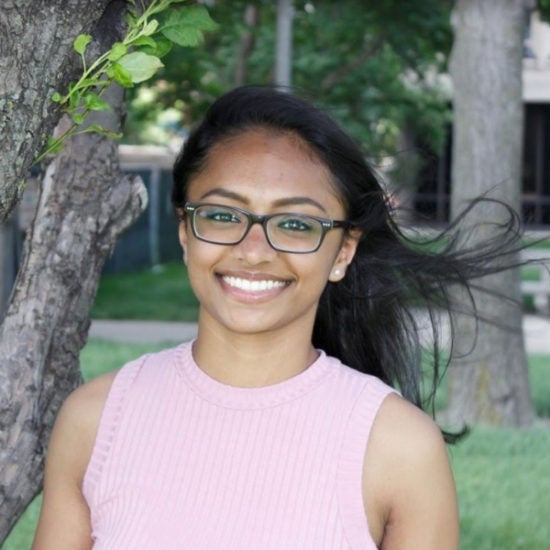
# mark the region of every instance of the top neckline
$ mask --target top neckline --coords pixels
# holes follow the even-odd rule
[[[240,387],[228,385],[220,382],[211,377],[200,368],[195,361],[192,352],[193,341],[178,346],[175,357],[178,371],[183,375],[191,389],[204,400],[226,408],[248,410],[274,407],[292,401],[309,392],[319,385],[333,370],[324,351],[318,350],[319,356],[310,366],[300,373],[290,378],[271,385],[259,387]]]

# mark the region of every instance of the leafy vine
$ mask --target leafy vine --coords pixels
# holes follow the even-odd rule
[[[58,153],[67,139],[75,135],[92,132],[116,138],[122,135],[110,131],[99,124],[93,124],[83,127],[83,123],[92,111],[110,110],[110,106],[102,97],[103,93],[111,83],[115,82],[127,88],[151,78],[163,65],[161,58],[168,53],[174,44],[187,47],[195,47],[202,42],[204,32],[216,30],[218,26],[211,18],[204,6],[189,3],[185,0],[128,0],[128,6],[126,15],[127,31],[122,41],[114,43],[109,50],[104,53],[88,66],[85,53],[93,37],[87,33],[77,36],[73,43],[73,48],[81,57],[83,68],[82,74],[77,82],[70,83],[66,93],[55,92],[51,99],[62,106],[62,111],[71,117],[72,124],[61,136],[49,138],[45,148],[36,159],[36,163],[41,162],[46,156]],[[174,4],[188,4],[175,7]]]

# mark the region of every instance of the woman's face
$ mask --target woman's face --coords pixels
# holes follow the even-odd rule
[[[357,241],[340,229],[329,230],[318,251],[312,253],[298,254],[276,251],[268,243],[261,224],[254,224],[243,241],[235,245],[220,245],[202,241],[193,236],[189,216],[180,225],[180,240],[183,247],[191,283],[200,303],[200,323],[214,329],[242,333],[261,333],[284,330],[301,331],[305,337],[310,338],[319,298],[328,280],[337,281],[343,278],[347,266],[352,260]],[[262,130],[251,130],[217,145],[209,152],[205,166],[189,183],[187,198],[192,203],[209,203],[240,208],[258,215],[286,212],[310,215],[337,220],[345,219],[344,208],[331,183],[327,169],[298,137]]]

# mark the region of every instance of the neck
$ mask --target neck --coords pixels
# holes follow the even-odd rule
[[[199,318],[199,328],[193,351],[194,358],[198,365],[206,374],[224,384],[240,387],[258,387],[272,385],[295,376],[306,369],[314,362],[318,355],[311,343],[311,335],[306,339],[302,333],[294,334],[288,330],[271,331],[267,333],[242,334],[226,331],[221,327],[202,322]]]

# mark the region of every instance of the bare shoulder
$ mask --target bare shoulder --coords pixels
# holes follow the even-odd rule
[[[92,547],[90,516],[82,491],[82,482],[92,451],[102,412],[116,373],[112,372],[99,377],[83,385],[70,394],[62,406],[56,420],[49,443],[46,461],[44,484],[44,494],[41,512],[32,550],[66,550],[88,549]]]
[[[386,459],[396,460],[404,467],[409,463],[413,463],[417,460],[424,461],[427,452],[429,457],[434,453],[438,454],[442,451],[446,454],[445,445],[441,431],[431,417],[409,402],[396,394],[391,394],[383,401],[372,430],[371,443],[379,447],[378,452],[387,453]]]
[[[98,377],[74,390],[64,402],[58,414],[49,443],[46,465],[46,490],[48,483],[48,474],[63,475],[80,487],[85,471],[91,455],[101,416],[108,395],[117,372],[115,371]]]
[[[458,517],[455,487],[445,443],[439,428],[431,418],[412,404],[393,393],[385,399],[376,418],[369,440],[364,465],[364,500],[371,532],[384,549],[398,548],[453,549],[458,548]]]
[[[103,409],[113,382],[118,371],[113,371],[100,376],[84,384],[72,392],[65,401],[61,408],[57,418],[52,439],[58,436],[70,438],[78,438],[81,443],[86,443],[85,448],[93,444]]]
[[[59,413],[62,414],[66,411],[73,413],[80,414],[87,412],[101,412],[118,371],[116,370],[99,376],[85,383],[77,388],[68,396]]]

